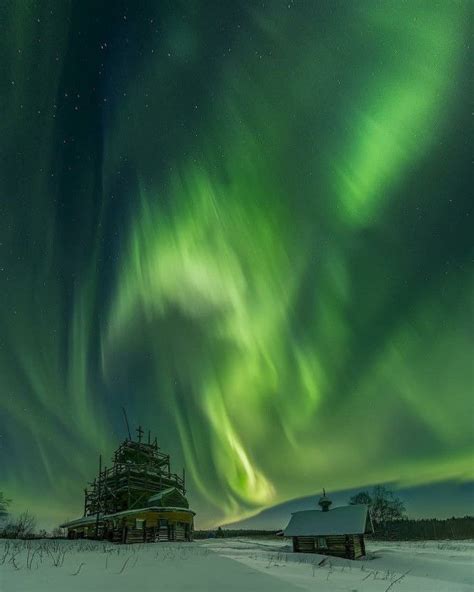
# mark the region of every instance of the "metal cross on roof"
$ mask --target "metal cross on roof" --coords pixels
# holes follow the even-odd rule
[[[142,437],[144,433],[144,431],[140,425],[139,425],[137,429],[136,430],[138,434],[138,442],[140,443],[142,439]]]

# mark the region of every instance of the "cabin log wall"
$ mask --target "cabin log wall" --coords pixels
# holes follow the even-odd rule
[[[363,535],[355,534],[357,535],[341,535],[319,536],[303,536],[293,537],[293,551],[304,553],[315,553],[332,556],[342,557],[352,559],[357,559],[365,554],[365,547]],[[318,539],[325,539],[328,548],[318,546]]]

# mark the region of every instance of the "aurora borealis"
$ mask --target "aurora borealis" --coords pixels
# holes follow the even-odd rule
[[[94,476],[99,452],[107,459],[125,434],[120,409],[125,405],[132,421],[154,431],[162,448],[171,453],[173,469],[187,468],[190,501],[201,525],[235,520],[296,497],[386,482],[407,486],[473,479],[472,261],[470,177],[469,1],[247,1],[225,2],[118,0],[113,2],[25,0],[2,3],[0,236],[0,491],[50,524],[81,514],[82,487]]]

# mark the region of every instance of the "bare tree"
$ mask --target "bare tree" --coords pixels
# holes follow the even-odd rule
[[[404,504],[394,493],[383,486],[374,486],[372,493],[371,515],[374,522],[385,527],[386,523],[395,520],[402,519],[405,514],[405,508]]]
[[[349,503],[351,505],[355,505],[364,504],[369,506],[370,507],[372,503],[372,498],[369,493],[368,491],[361,491],[355,495],[350,498]]]
[[[385,531],[387,523],[395,520],[399,520],[405,517],[405,504],[393,492],[384,486],[378,485],[373,488],[371,494],[367,491],[363,491],[351,497],[349,503],[353,505],[358,504],[364,504],[368,505],[370,513],[375,529]]]
[[[26,538],[31,536],[34,532],[36,525],[36,518],[27,511],[20,514],[17,519],[10,522],[6,525],[4,531],[4,535],[8,538]]]
[[[8,508],[11,503],[11,500],[6,498],[3,493],[3,492],[0,491],[0,518],[5,517],[8,515]]]

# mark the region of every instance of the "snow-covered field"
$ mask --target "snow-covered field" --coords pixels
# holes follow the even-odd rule
[[[347,592],[461,592],[474,591],[474,541],[431,541],[411,543],[368,542],[369,559],[352,561],[307,554],[292,554],[286,540],[237,539],[214,539],[189,543],[134,545],[120,546],[102,542],[49,540],[37,541],[0,541],[0,592],[121,592],[138,590],[142,592],[247,592],[294,592],[298,591]]]

